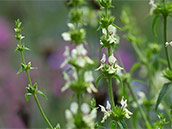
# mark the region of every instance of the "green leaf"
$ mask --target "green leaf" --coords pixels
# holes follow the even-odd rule
[[[36,94],[41,94],[39,95],[43,96],[47,101],[48,99],[44,93],[42,91],[38,90],[37,89]]]
[[[24,69],[20,68],[17,73],[18,76],[23,70]]]
[[[98,84],[100,80],[104,77],[104,75],[101,75],[97,78],[96,83],[96,88],[98,88]]]
[[[171,82],[167,83],[165,83],[162,88],[160,92],[156,103],[155,110],[157,110],[158,106],[166,93],[168,90],[170,86]]]
[[[112,120],[110,123],[110,129],[116,129],[116,125]]]
[[[24,50],[27,50],[29,51],[32,50],[26,47],[24,47]]]
[[[156,37],[157,36],[156,29],[156,24],[159,17],[159,15],[156,15],[153,19],[152,23],[152,27],[153,33]]]
[[[130,71],[130,75],[132,76],[135,71],[138,67],[140,67],[141,64],[139,63],[135,63],[132,67]]]
[[[122,87],[123,85],[123,83],[121,79],[118,75],[114,75],[113,77],[119,80],[119,81],[121,85]]]
[[[26,93],[25,95],[26,101],[29,101],[29,99],[32,94],[30,93]]]
[[[100,51],[105,47],[103,45],[97,50]]]
[[[120,122],[124,129],[127,129],[127,126],[124,120],[121,120]]]
[[[59,122],[54,129],[60,129],[61,128]]]
[[[118,25],[112,24],[113,26],[119,29],[121,28],[117,26]]]

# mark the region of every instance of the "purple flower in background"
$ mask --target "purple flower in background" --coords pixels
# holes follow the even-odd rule
[[[13,35],[12,34],[11,28],[8,22],[8,21],[1,17],[0,18],[0,49],[4,49],[8,47],[10,43],[11,42],[12,42]]]

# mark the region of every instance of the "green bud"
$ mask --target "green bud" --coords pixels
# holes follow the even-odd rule
[[[83,22],[82,18],[83,14],[82,10],[78,9],[77,10],[75,9],[71,9],[70,14],[69,18],[70,16],[70,21],[74,23],[83,23]]]
[[[113,0],[97,0],[101,7],[102,8],[107,8],[114,7],[111,5],[112,1]]]

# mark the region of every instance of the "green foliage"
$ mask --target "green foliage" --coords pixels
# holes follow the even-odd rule
[[[166,69],[163,73],[163,77],[169,80],[170,81],[172,81],[172,71],[170,69]]]
[[[112,1],[113,0],[97,0],[97,1],[99,4],[101,8],[103,8],[107,9],[111,7],[113,8],[114,6],[111,5]]]
[[[155,124],[153,128],[156,129],[163,129],[164,126],[168,123],[165,118],[164,115],[165,114],[159,113],[158,116],[159,119]]]
[[[170,87],[171,83],[165,83],[162,88],[158,96],[157,102],[156,103],[155,110],[157,110],[158,106],[162,100],[165,94],[166,94]]]

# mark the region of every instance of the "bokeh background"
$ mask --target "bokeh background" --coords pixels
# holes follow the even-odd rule
[[[19,18],[23,23],[24,30],[22,32],[25,37],[23,41],[27,47],[31,48],[31,51],[25,51],[24,55],[27,62],[32,60],[32,65],[39,68],[31,71],[31,75],[33,82],[38,82],[38,87],[48,96],[48,102],[39,96],[42,106],[53,125],[60,123],[62,127],[65,127],[65,119],[64,115],[65,109],[69,108],[71,101],[72,92],[69,90],[61,94],[61,88],[64,84],[62,73],[63,69],[60,69],[60,64],[64,61],[63,54],[65,46],[70,44],[62,40],[61,33],[68,31],[67,25],[68,21],[68,14],[69,8],[64,0],[23,0],[18,1],[14,0],[0,0],[0,128],[42,128],[47,127],[32,97],[29,102],[26,102],[24,95],[26,93],[27,79],[25,73],[18,75],[16,73],[20,67],[21,58],[18,52],[14,52],[17,42],[14,37],[14,28],[15,26],[14,21]],[[112,12],[115,17],[115,25],[122,26],[120,18],[123,7],[128,6],[136,20],[136,25],[140,30],[141,33],[153,42],[153,36],[151,28],[152,22],[151,24],[152,17],[148,16],[149,10],[150,8],[147,0],[113,0],[113,4],[115,7]],[[88,55],[95,60],[99,59],[101,55],[98,51],[99,46],[99,40],[100,32],[97,31],[97,23],[98,13],[94,13],[92,17],[89,13],[90,18],[86,18],[92,22],[85,27],[87,33],[88,51]],[[129,70],[134,62],[138,60],[137,56],[133,50],[131,44],[121,37],[123,33],[119,32],[118,33],[121,38],[120,43],[120,54],[126,69]],[[87,0],[88,4],[86,6],[96,12],[98,8],[93,0]],[[104,91],[100,91],[99,95],[95,95],[103,98],[97,101],[100,103],[104,103],[104,99],[106,99],[107,93]],[[172,20],[169,20],[168,31],[169,29],[168,41],[172,40],[171,31]],[[95,79],[98,73],[94,73]],[[160,28],[162,27],[160,21]]]

